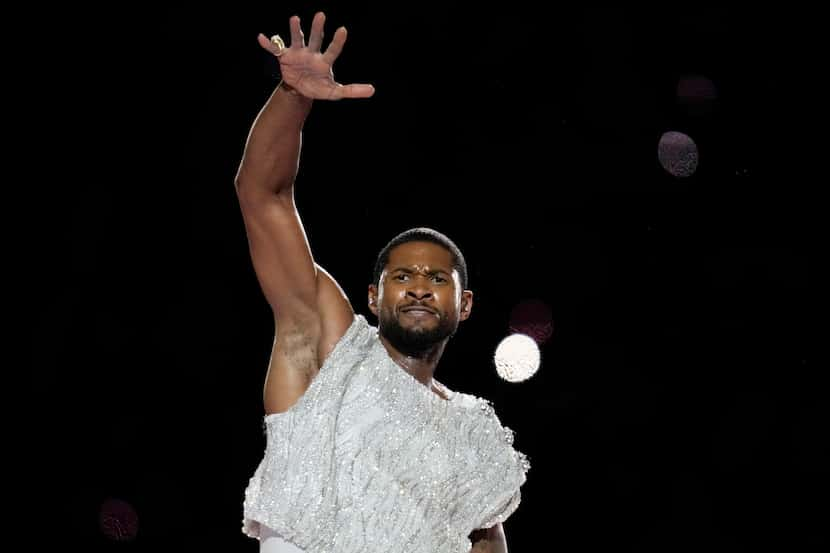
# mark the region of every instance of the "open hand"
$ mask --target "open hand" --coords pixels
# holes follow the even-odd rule
[[[345,26],[337,29],[331,42],[325,52],[321,52],[324,33],[325,14],[319,11],[313,18],[308,46],[305,43],[298,16],[291,17],[289,22],[291,35],[290,46],[282,48],[261,34],[257,38],[261,46],[276,56],[279,62],[283,82],[300,94],[311,99],[334,100],[345,98],[368,98],[374,94],[374,87],[369,84],[356,84],[342,85],[335,81],[332,69],[333,64],[341,52],[347,36]]]

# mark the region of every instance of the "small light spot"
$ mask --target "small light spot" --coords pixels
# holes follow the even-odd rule
[[[511,382],[518,382],[525,381],[536,373],[540,365],[540,351],[537,343],[531,336],[515,333],[503,339],[497,347],[494,357],[497,372],[502,379]]]
[[[510,315],[509,328],[512,333],[518,333],[530,336],[540,345],[547,341],[553,335],[553,328],[552,313],[550,307],[542,301],[537,299],[523,300],[513,308]]]
[[[686,107],[694,113],[702,113],[709,110],[712,103],[717,97],[717,91],[715,86],[711,80],[703,76],[690,74],[682,76],[678,81],[676,92],[678,102]]]
[[[99,515],[99,525],[102,532],[109,538],[115,541],[129,541],[136,537],[138,530],[138,516],[134,508],[130,504],[125,501],[117,499],[107,499],[102,503]]]
[[[694,141],[688,136],[680,132],[670,131],[663,134],[659,140],[658,149],[658,158],[661,165],[666,171],[676,177],[688,177],[695,173],[698,165],[698,148]]]

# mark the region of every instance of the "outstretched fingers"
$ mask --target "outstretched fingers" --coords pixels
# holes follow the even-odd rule
[[[300,20],[299,16],[292,16],[289,21],[291,37],[291,42],[290,47],[293,49],[297,49],[305,47],[304,36],[300,26]]]
[[[322,11],[315,14],[312,22],[310,38],[309,37],[308,47],[311,52],[319,52],[323,41],[324,33],[325,14]]]
[[[339,27],[335,33],[331,42],[323,55],[324,61],[329,64],[333,64],[342,51],[344,45],[347,37],[347,32],[345,27]]]
[[[280,48],[264,35],[260,33],[257,38],[259,45],[264,49],[276,56],[280,55]]]

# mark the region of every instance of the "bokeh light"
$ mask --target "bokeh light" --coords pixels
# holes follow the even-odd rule
[[[510,313],[509,328],[512,333],[524,334],[530,336],[540,345],[544,343],[551,338],[553,331],[552,311],[548,305],[542,301],[537,299],[532,299],[523,301],[516,305]]]
[[[688,177],[695,173],[698,165],[698,148],[694,141],[687,135],[683,133],[674,131],[668,131],[661,136],[658,146],[658,158],[661,165],[666,171],[676,177]]]
[[[99,523],[101,531],[109,538],[115,541],[129,541],[136,537],[138,530],[138,516],[135,510],[130,504],[123,500],[110,498],[106,500],[102,503],[99,515]]]
[[[510,382],[518,382],[525,381],[536,373],[540,366],[541,356],[537,342],[531,336],[515,333],[502,340],[496,349],[494,359],[498,375],[503,379]]]
[[[701,115],[709,111],[717,97],[717,91],[713,82],[704,76],[698,75],[684,75],[678,80],[676,92],[678,103],[686,108],[687,112],[693,115]]]

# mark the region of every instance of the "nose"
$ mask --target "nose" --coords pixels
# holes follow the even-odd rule
[[[415,284],[407,290],[407,297],[413,298],[419,301],[432,298],[432,292],[422,284]]]

